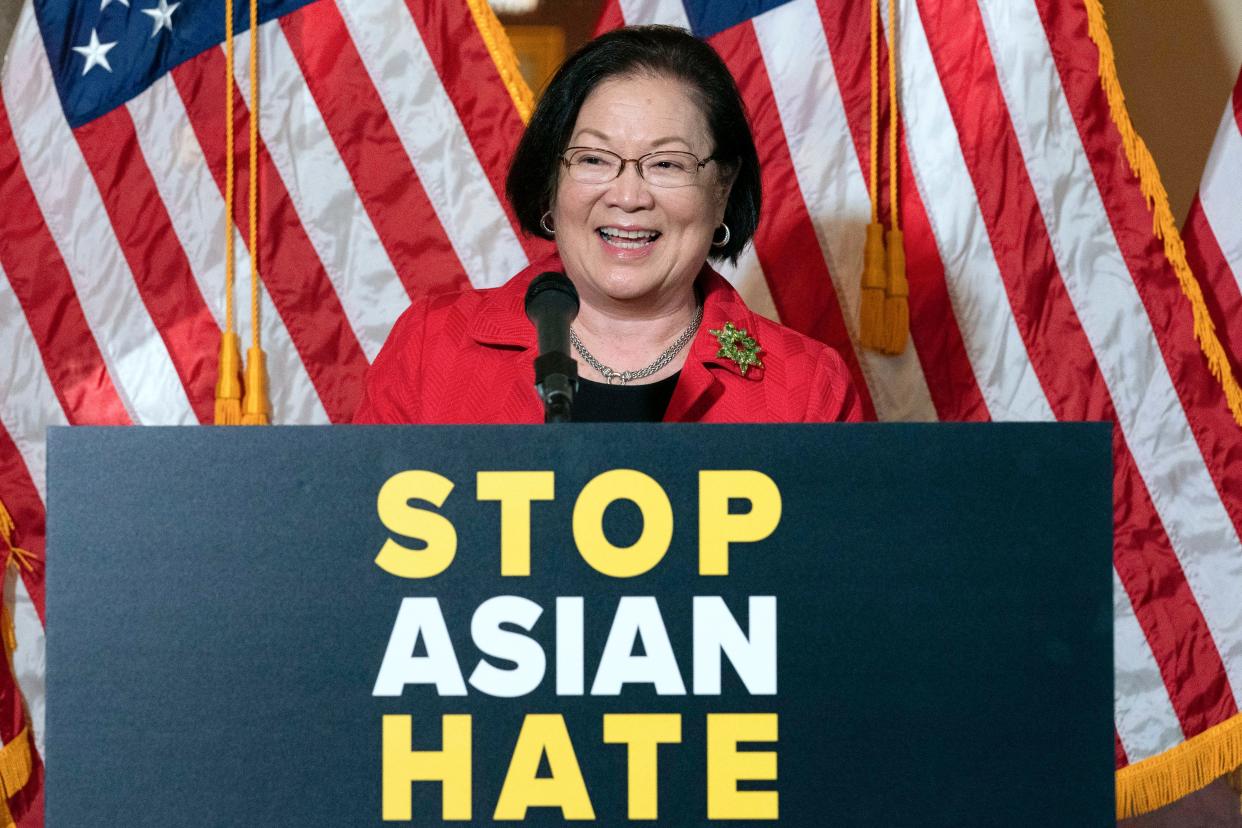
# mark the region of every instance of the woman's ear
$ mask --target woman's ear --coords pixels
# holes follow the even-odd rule
[[[727,166],[721,165],[717,181],[718,210],[722,218],[723,216],[731,193],[731,189],[737,177],[739,171],[737,165],[731,165]]]

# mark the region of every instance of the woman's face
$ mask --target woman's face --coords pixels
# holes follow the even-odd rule
[[[558,251],[584,302],[595,307],[618,306],[660,308],[681,303],[701,268],[724,213],[731,181],[722,179],[720,166],[712,161],[702,168],[693,184],[676,188],[653,187],[641,178],[634,163],[626,164],[620,177],[603,184],[586,184],[573,179],[561,168],[552,215]],[[703,114],[682,82],[658,76],[617,77],[600,83],[583,102],[568,145],[607,149],[623,158],[634,159],[655,151],[680,150],[707,159],[714,148]]]

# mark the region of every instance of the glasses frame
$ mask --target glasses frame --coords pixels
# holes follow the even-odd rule
[[[663,189],[678,189],[693,185],[697,182],[699,173],[707,163],[719,160],[713,155],[701,160],[697,155],[691,152],[682,150],[660,150],[647,153],[637,158],[624,158],[617,153],[603,148],[581,145],[574,145],[566,148],[560,155],[560,161],[567,171],[573,168],[567,156],[572,152],[579,150],[588,150],[613,156],[621,161],[616,175],[612,178],[597,184],[608,184],[620,178],[628,164],[633,162],[640,179],[649,185]],[[695,159],[695,170],[692,179],[684,185],[667,186],[649,181],[644,175],[642,162],[649,157],[669,153],[678,153]],[[590,183],[580,181],[573,179],[579,183]]]

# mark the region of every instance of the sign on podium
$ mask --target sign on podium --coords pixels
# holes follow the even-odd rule
[[[975,825],[1108,825],[1113,821],[1112,622],[1110,426],[1097,424],[1015,425],[704,426],[571,424],[565,426],[57,429],[50,434],[47,813],[49,826],[124,825],[602,824]]]

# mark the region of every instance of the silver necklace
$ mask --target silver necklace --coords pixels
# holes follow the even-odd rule
[[[570,339],[576,352],[596,371],[603,376],[608,384],[624,384],[653,375],[663,368],[681,351],[695,334],[702,320],[703,307],[699,304],[689,325],[679,338],[646,367],[633,371],[625,371],[619,372],[603,364],[590,353],[583,344],[571,326],[570,331]]]

